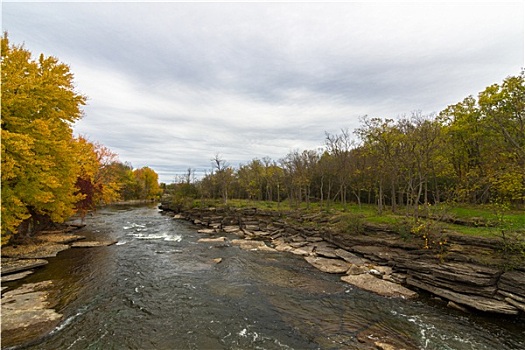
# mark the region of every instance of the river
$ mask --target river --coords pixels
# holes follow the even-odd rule
[[[104,208],[88,219],[88,226],[79,232],[89,238],[118,240],[117,244],[110,247],[69,249],[50,259],[48,265],[25,279],[24,283],[53,279],[57,292],[57,311],[65,315],[62,323],[48,336],[25,348],[42,350],[51,349],[372,349],[374,342],[393,344],[396,348],[415,349],[525,349],[524,324],[517,321],[494,319],[485,316],[469,315],[444,307],[443,303],[427,297],[411,300],[383,298],[355,288],[340,281],[339,276],[319,272],[300,257],[286,253],[250,252],[226,244],[196,243],[202,236],[188,223],[163,215],[153,206],[119,207]]]

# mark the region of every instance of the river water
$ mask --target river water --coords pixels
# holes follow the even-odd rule
[[[87,220],[88,226],[79,232],[89,238],[118,240],[118,244],[107,247],[70,249],[49,260],[49,264],[23,281],[36,282],[51,279],[59,292],[57,310],[64,315],[64,320],[51,334],[25,348],[42,350],[49,349],[372,349],[374,342],[390,343],[399,349],[525,349],[525,326],[518,321],[461,314],[430,298],[408,300],[384,298],[355,288],[340,281],[338,276],[320,272],[301,258],[291,254],[243,251],[234,246],[196,242],[201,236],[192,225],[163,215],[153,206],[105,208]],[[220,263],[214,262],[215,258],[223,258]]]

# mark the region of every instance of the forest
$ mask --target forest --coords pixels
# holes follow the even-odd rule
[[[197,181],[192,168],[170,185],[158,184],[158,175],[149,167],[134,170],[130,163],[122,163],[116,154],[103,145],[73,134],[73,124],[83,116],[82,108],[88,98],[74,90],[73,76],[68,66],[54,57],[46,57],[42,54],[36,59],[21,45],[11,45],[5,32],[1,41],[2,97],[1,114],[2,245],[14,237],[23,237],[53,222],[61,223],[76,214],[83,216],[98,205],[122,200],[159,198],[163,190],[169,194],[174,205],[181,207],[193,206],[195,200],[219,200],[226,204],[230,198],[281,203],[297,208],[314,203],[328,209],[335,204],[346,208],[349,203],[377,205],[377,213],[405,211],[411,215],[425,214],[430,206],[440,203],[491,204],[522,210],[525,203],[525,71],[487,87],[475,96],[470,96],[436,114],[426,115],[417,111],[408,116],[391,119],[363,116],[356,130],[341,129],[339,133],[325,133],[324,148],[312,150],[292,151],[277,161],[265,156],[234,168],[218,153],[212,160],[212,169]]]
[[[212,160],[212,169],[201,179],[195,181],[194,170],[189,168],[186,174],[166,188],[175,206],[191,206],[194,199],[221,200],[224,204],[230,199],[285,202],[291,207],[309,207],[312,202],[329,209],[334,202],[346,209],[348,202],[374,204],[380,214],[387,209],[395,213],[401,210],[413,215],[427,212],[429,207],[438,203],[465,204],[488,204],[521,210],[525,202],[525,74],[523,70],[519,75],[507,77],[502,83],[489,86],[475,96],[470,96],[436,114],[425,115],[417,111],[408,116],[393,119],[362,117],[356,130],[341,129],[337,134],[325,133],[325,148],[313,150],[293,151],[277,161],[269,158],[255,159],[234,169],[219,153]]]
[[[86,103],[87,97],[75,92],[72,74],[68,66],[54,57],[46,57],[42,54],[36,59],[32,59],[32,54],[21,45],[11,45],[5,32],[1,40],[1,116],[1,182],[1,240],[2,246],[12,238],[23,238],[54,223],[61,223],[77,213],[83,218],[87,212],[102,204],[123,200],[157,198],[161,192],[158,183],[158,175],[149,166],[134,170],[131,165],[120,161],[117,154],[101,144],[73,134],[72,124],[83,116],[81,107]]]

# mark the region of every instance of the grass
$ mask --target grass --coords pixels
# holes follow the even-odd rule
[[[500,207],[488,205],[461,205],[456,204],[450,205],[430,206],[430,213],[438,217],[451,217],[479,222],[479,226],[475,227],[441,222],[442,228],[462,234],[485,237],[501,237],[503,230],[507,232],[515,232],[525,236],[525,212],[521,210],[504,210]],[[344,217],[350,220],[358,218],[364,222],[387,225],[395,228],[401,223],[407,223],[406,209],[399,207],[397,213],[393,213],[386,208],[382,215],[378,215],[377,206],[368,204],[359,205],[352,203],[347,204],[346,209],[341,203],[330,203],[330,206],[316,202],[303,203],[298,207],[288,201],[281,202],[231,199],[227,201],[227,206],[235,208],[250,208],[254,207],[263,210],[287,211],[299,209],[306,213],[314,213],[323,212]],[[206,200],[203,204],[208,207],[212,206],[219,207],[223,205],[221,200]],[[200,201],[195,201],[194,207],[200,207]],[[420,223],[427,220],[419,218]]]

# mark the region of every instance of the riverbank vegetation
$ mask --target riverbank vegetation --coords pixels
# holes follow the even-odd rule
[[[360,125],[356,130],[343,129],[337,134],[325,133],[325,148],[313,150],[293,151],[276,161],[269,158],[255,159],[236,168],[232,167],[218,153],[212,160],[212,170],[197,181],[191,169],[175,183],[166,186],[166,192],[173,207],[182,209],[195,205],[195,199],[202,203],[220,201],[224,205],[232,205],[237,200],[277,210],[288,208],[330,212],[336,210],[361,216],[371,222],[396,224],[410,217],[410,230],[423,230],[426,221],[440,222],[442,228],[451,227],[466,234],[501,235],[516,233],[522,237],[525,233],[524,211],[525,201],[525,74],[523,70],[519,75],[506,78],[502,83],[489,86],[475,97],[469,96],[437,114],[425,115],[419,112],[393,119],[362,117]]]
[[[1,41],[1,74],[2,78],[1,131],[2,200],[1,217],[1,241],[4,245],[14,236],[23,237],[47,226],[53,222],[62,222],[77,213],[83,216],[98,205],[119,200],[155,198],[160,194],[157,174],[150,168],[133,169],[131,165],[120,161],[117,155],[108,148],[81,136],[74,136],[72,125],[82,117],[82,108],[88,98],[75,91],[73,76],[68,66],[54,57],[45,57],[42,53],[36,60],[25,47],[10,44],[6,32]]]

